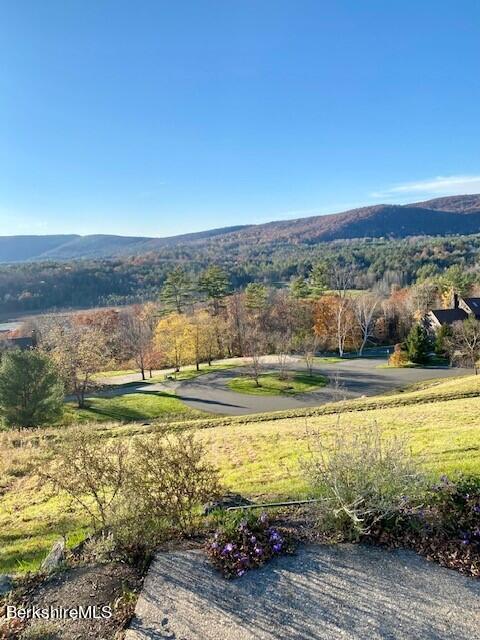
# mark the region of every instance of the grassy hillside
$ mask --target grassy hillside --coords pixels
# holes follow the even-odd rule
[[[409,440],[412,451],[426,469],[436,475],[463,473],[480,475],[480,428],[477,423],[480,407],[480,377],[471,376],[439,382],[430,381],[405,392],[381,397],[345,402],[289,412],[230,418],[192,420],[176,424],[177,428],[193,429],[205,444],[210,458],[219,466],[224,484],[231,489],[257,499],[305,496],[306,490],[299,463],[307,453],[312,432],[317,432],[327,438],[339,425],[366,425],[375,421],[390,432],[404,434]],[[86,524],[76,510],[57,498],[49,496],[47,488],[39,485],[34,473],[34,466],[46,456],[45,441],[51,436],[61,437],[63,430],[51,430],[1,433],[0,450],[3,456],[2,480],[0,486],[0,572],[36,567],[54,539],[65,532],[71,544],[80,538]],[[138,424],[101,423],[90,426],[108,437],[130,438],[139,433],[156,432],[157,426],[142,427]]]

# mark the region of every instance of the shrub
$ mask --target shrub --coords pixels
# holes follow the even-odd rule
[[[339,422],[330,443],[322,433],[314,435],[313,446],[308,459],[303,461],[306,478],[314,492],[321,500],[318,508],[321,525],[327,533],[338,534],[348,539],[357,539],[368,532],[376,523],[398,511],[407,496],[414,499],[424,491],[425,478],[419,473],[411,455],[407,451],[405,441],[398,437],[388,437],[376,424],[360,427],[341,426]]]
[[[389,366],[400,367],[404,366],[408,364],[408,357],[405,351],[403,351],[401,344],[395,344],[394,349],[392,353],[389,358]]]
[[[202,504],[216,497],[220,493],[217,470],[205,461],[204,448],[189,434],[136,437],[130,447],[113,439],[107,439],[89,429],[73,429],[63,441],[54,445],[53,461],[46,470],[41,469],[39,474],[52,482],[58,492],[66,493],[90,518],[95,535],[87,550],[113,556],[111,541],[115,542],[115,552],[137,564],[142,562],[160,542],[170,535],[188,535],[194,532],[199,522]]]
[[[267,515],[263,512],[259,517],[250,511],[241,511],[228,512],[221,517],[220,525],[214,535],[206,544],[206,553],[213,564],[226,578],[239,577],[249,570],[261,566],[275,556],[293,551],[292,543],[288,535],[270,525]]]
[[[421,513],[421,519],[425,524],[428,532],[458,541],[463,545],[470,546],[480,553],[480,478],[461,478],[455,482],[449,480],[446,476],[442,476],[439,483],[431,488],[426,509]]]
[[[440,482],[429,488],[424,497],[420,508],[417,500],[413,502],[406,498],[396,513],[380,521],[371,532],[370,537],[378,542],[392,546],[408,546],[444,565],[472,576],[480,577],[480,478],[461,478],[454,483],[443,475]]]
[[[53,461],[47,469],[40,468],[39,474],[51,482],[58,492],[65,493],[87,514],[95,531],[105,531],[111,522],[121,496],[121,491],[125,486],[127,470],[127,446],[119,441],[103,439],[95,432],[86,428],[78,428],[71,431],[59,442],[53,443]]]
[[[159,522],[165,522],[177,532],[183,535],[190,535],[198,525],[202,504],[211,500],[221,494],[217,470],[205,460],[205,451],[203,445],[197,441],[193,435],[182,433],[173,435],[166,433],[163,438],[149,437],[139,438],[134,441],[130,461],[129,486],[130,498],[136,502],[145,520],[155,520]]]
[[[7,426],[28,427],[35,427],[56,420],[61,416],[63,408],[64,391],[63,386],[57,373],[49,358],[44,354],[35,350],[28,351],[12,350],[4,355],[0,368],[0,414]]]

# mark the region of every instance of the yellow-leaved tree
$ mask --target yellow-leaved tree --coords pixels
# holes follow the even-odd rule
[[[155,341],[165,360],[169,364],[178,372],[181,366],[195,362],[195,354],[194,333],[192,329],[191,322],[189,318],[183,314],[175,313],[166,316],[159,321],[156,327],[155,334]]]

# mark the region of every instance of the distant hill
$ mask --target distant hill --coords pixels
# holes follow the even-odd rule
[[[161,252],[164,248],[215,246],[219,248],[247,244],[272,244],[291,243],[312,244],[342,239],[391,237],[396,238],[423,235],[471,234],[480,232],[480,194],[444,197],[405,205],[378,205],[359,208],[340,213],[253,225],[229,227],[165,238],[129,237],[112,235],[16,236],[0,236],[0,263],[48,260],[64,261],[88,258],[92,259],[139,255]]]

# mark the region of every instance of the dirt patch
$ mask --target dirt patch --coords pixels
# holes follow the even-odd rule
[[[3,635],[0,629],[0,638],[18,638],[22,640],[111,640],[121,637],[120,633],[132,615],[138,592],[143,582],[134,569],[120,562],[101,565],[78,566],[56,574],[42,582],[27,586],[9,603],[30,608],[34,606],[42,608],[48,607],[69,609],[81,607],[85,610],[90,607],[89,616],[96,614],[98,618],[54,620],[31,620],[21,625],[11,625],[18,628],[10,635]],[[111,609],[101,609],[107,606]]]

